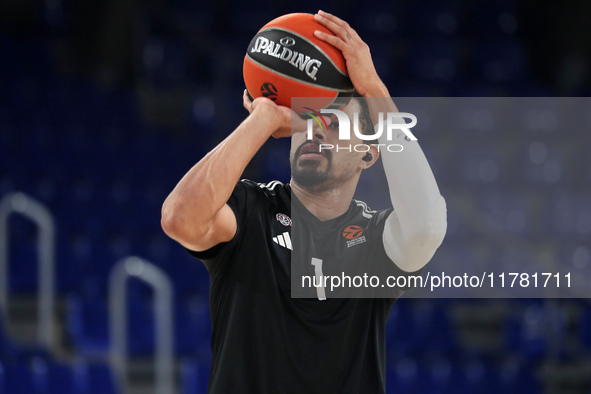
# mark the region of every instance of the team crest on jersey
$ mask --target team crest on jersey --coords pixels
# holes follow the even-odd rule
[[[366,237],[362,234],[364,233],[363,229],[359,226],[354,225],[350,225],[345,228],[342,233],[343,237],[347,240],[347,247],[350,247],[366,242]]]
[[[284,226],[291,226],[292,222],[289,216],[286,215],[282,213],[278,213],[277,215],[276,213],[276,219]]]

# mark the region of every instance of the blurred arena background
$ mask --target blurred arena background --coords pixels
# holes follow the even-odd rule
[[[586,1],[504,0],[293,1],[239,1],[159,0],[141,1],[5,0],[0,4],[0,198],[7,225],[0,228],[9,273],[0,272],[8,287],[0,318],[0,394],[39,393],[81,394],[140,393],[205,393],[210,359],[207,270],[162,233],[159,223],[161,203],[185,171],[225,136],[247,115],[242,106],[242,59],[251,37],[269,20],[289,12],[316,12],[319,7],[346,19],[371,47],[376,67],[394,97],[518,97],[589,96],[591,60],[590,2]],[[388,337],[388,391],[399,393],[591,393],[591,308],[587,300],[503,300],[401,299],[392,311]],[[483,235],[525,240],[548,258],[581,265],[591,264],[591,160],[586,150],[591,146],[590,134],[562,134],[534,123],[529,133],[513,135],[510,130],[471,134],[442,135],[433,130],[421,141],[448,201],[449,227],[447,239],[430,264],[516,257],[496,253]],[[269,141],[249,166],[244,176],[257,181],[289,180],[288,141]],[[39,250],[37,227],[24,215],[44,213],[43,206],[55,223],[54,239]],[[157,314],[172,332],[172,349],[163,337],[157,348],[154,300],[161,302]],[[50,264],[54,245],[54,282],[50,270],[38,281],[38,252]],[[466,201],[478,205],[491,221],[476,222],[464,209]],[[160,355],[159,370],[154,367],[155,352]],[[166,387],[170,375],[175,392]]]

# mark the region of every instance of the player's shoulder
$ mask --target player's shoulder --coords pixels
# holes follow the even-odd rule
[[[253,181],[248,179],[243,179],[239,181],[239,185],[247,190],[251,193],[254,193],[267,198],[274,199],[279,198],[284,199],[289,199],[291,196],[291,190],[289,184],[284,184],[280,181],[276,180],[266,183],[262,183]]]
[[[384,221],[387,217],[393,210],[392,208],[376,210],[370,208],[364,201],[353,199],[352,201],[351,208],[355,215],[369,221],[374,221],[379,222]]]

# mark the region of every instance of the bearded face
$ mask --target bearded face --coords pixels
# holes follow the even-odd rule
[[[317,192],[333,189],[347,181],[360,172],[359,163],[364,154],[353,150],[350,146],[363,142],[351,132],[351,140],[339,141],[339,126],[337,117],[325,118],[323,126],[312,124],[314,138],[308,141],[306,132],[297,132],[292,135],[292,145],[290,155],[291,174],[293,181],[302,187]],[[360,106],[358,100],[352,100],[343,111],[352,119],[355,112],[359,112]],[[335,148],[341,146],[340,150]]]
[[[333,155],[331,151],[327,150],[320,150],[320,142],[316,140],[311,141],[306,140],[297,148],[291,159],[291,171],[294,181],[305,188],[314,188],[328,181],[331,177],[333,170]]]

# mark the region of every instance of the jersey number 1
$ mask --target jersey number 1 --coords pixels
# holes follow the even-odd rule
[[[315,280],[317,292],[317,296],[319,300],[326,300],[325,290],[324,283],[324,277],[322,269],[322,265],[323,261],[317,258],[312,258],[311,263],[315,268]]]

